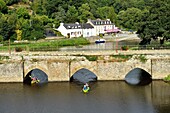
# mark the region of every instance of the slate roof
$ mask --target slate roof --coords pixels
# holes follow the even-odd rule
[[[112,25],[112,22],[109,20],[102,20],[99,19],[95,20],[91,20],[92,24],[95,25]]]
[[[82,24],[74,23],[75,24],[72,23],[70,24],[64,24],[64,27],[67,29],[83,29],[81,28],[85,29],[89,29],[94,28],[91,24],[87,23]]]

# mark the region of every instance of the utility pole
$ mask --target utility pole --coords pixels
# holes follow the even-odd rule
[[[9,57],[11,54],[10,43],[10,37],[9,40]]]

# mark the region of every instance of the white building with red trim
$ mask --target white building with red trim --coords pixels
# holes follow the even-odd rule
[[[115,26],[110,20],[110,19],[103,20],[99,19],[95,20],[88,19],[87,23],[89,23],[94,27],[96,34],[96,35],[103,34],[114,33],[121,32],[119,31],[121,30],[116,27]]]
[[[101,34],[105,35],[103,34],[116,33],[121,31],[116,27],[115,26],[110,20],[110,19],[103,20],[99,19],[95,20],[88,19],[87,23],[81,24],[77,23],[79,22],[69,24],[65,23],[60,23],[60,26],[56,29],[54,30],[60,31],[63,36],[71,38],[74,37],[79,37],[81,36],[86,37],[99,36],[99,34]]]

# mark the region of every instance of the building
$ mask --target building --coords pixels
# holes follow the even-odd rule
[[[61,23],[60,22],[60,26],[56,29],[54,29],[60,31],[62,35],[69,38],[76,37],[81,37],[79,36],[88,37],[95,36],[95,32],[94,27],[90,24],[88,23],[80,24],[78,22],[69,24]]]
[[[81,24],[77,23],[79,22],[69,24],[61,23],[60,22],[60,26],[56,29],[54,30],[58,30],[63,36],[70,38],[74,37],[78,37],[82,36],[84,37],[99,36],[99,34],[107,34],[120,32],[120,30],[116,27],[115,26],[110,20],[110,19],[103,20],[99,19],[95,20],[88,19],[87,23]]]
[[[116,26],[115,28],[115,26],[110,20],[110,19],[103,20],[99,19],[95,20],[88,19],[88,22],[86,23],[89,23],[94,27],[96,34],[97,37],[99,34],[103,34],[116,33],[120,31]]]

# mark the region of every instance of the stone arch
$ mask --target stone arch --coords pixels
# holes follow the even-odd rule
[[[133,85],[144,85],[148,84],[152,81],[152,77],[151,74],[144,70],[145,69],[139,68],[135,68],[131,70],[125,75],[125,81],[130,84]]]
[[[31,84],[32,78],[36,78],[38,81],[38,83],[47,83],[48,81],[48,75],[43,71],[40,69],[36,68],[31,70],[26,74],[25,78],[24,76],[24,81],[23,82],[27,84]]]
[[[36,69],[42,70],[44,72],[48,74],[46,75],[50,75],[48,73],[48,69],[45,68],[41,66],[37,65],[34,65],[32,64],[28,66],[24,66],[24,77],[26,77],[26,76],[31,70]]]
[[[70,78],[71,83],[73,81],[81,83],[85,83],[97,81],[97,77],[96,74],[95,74],[91,71],[90,70],[85,68],[80,68],[82,69],[77,70]]]

